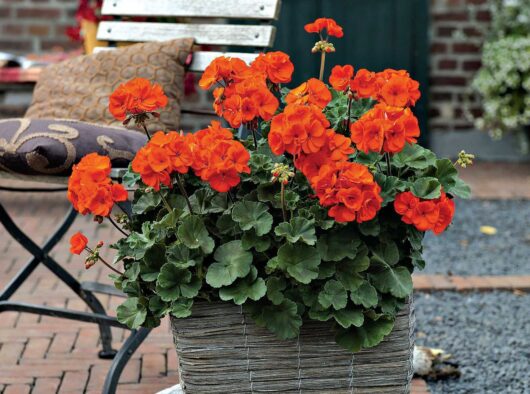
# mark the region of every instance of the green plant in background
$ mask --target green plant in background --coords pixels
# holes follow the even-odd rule
[[[484,112],[475,122],[477,127],[483,130],[487,130],[494,138],[501,138],[505,132],[516,132],[521,143],[521,150],[528,153],[528,139],[527,128],[530,124],[530,0],[505,0],[492,2],[492,13],[493,17],[491,33],[487,41],[484,45],[482,57],[482,66],[473,81],[472,87],[482,98]]]

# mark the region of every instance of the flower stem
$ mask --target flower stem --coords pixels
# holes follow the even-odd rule
[[[349,97],[348,103],[347,120],[346,132],[348,133],[350,128],[351,116],[351,109],[352,105],[353,97]]]
[[[285,202],[285,186],[283,182],[281,182],[281,190],[280,199],[282,210],[283,219],[286,223],[287,222],[287,218]]]
[[[164,206],[168,212],[169,213],[173,212],[172,211],[172,209],[170,205],[167,200],[162,193],[160,193],[161,199],[164,205]]]
[[[151,136],[144,122],[141,123],[141,124],[148,138],[149,141],[151,138]]]
[[[125,274],[121,272],[113,267],[98,254],[100,253],[97,253],[97,258],[105,265],[110,269],[119,275],[121,275]],[[85,250],[92,254],[94,254],[94,251],[91,249],[87,247],[85,247]]]
[[[258,146],[257,141],[256,133],[254,129],[255,128],[251,128],[255,150],[257,150]]]
[[[321,54],[321,58],[320,71],[319,78],[322,82],[323,81],[325,65],[325,62],[326,52],[322,51]]]
[[[124,235],[127,237],[131,234],[126,233],[121,227],[118,226],[118,225],[111,217],[110,215],[107,217],[111,224],[119,231]]]
[[[184,187],[180,174],[178,174],[177,177],[177,182],[179,189],[181,193],[184,197],[185,199],[191,215],[193,212],[192,206],[190,202],[189,197]]]
[[[387,151],[384,155],[386,159],[387,167],[387,174],[388,176],[392,176],[392,173],[390,159],[390,155]]]

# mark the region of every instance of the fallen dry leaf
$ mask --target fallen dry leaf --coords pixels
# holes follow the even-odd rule
[[[497,229],[495,228],[496,227],[490,226],[485,225],[480,227],[480,232],[487,235],[493,235],[497,234]]]

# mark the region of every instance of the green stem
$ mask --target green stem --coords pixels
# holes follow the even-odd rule
[[[281,201],[282,213],[284,222],[287,222],[287,217],[285,203],[285,186],[283,182],[281,182],[281,193],[280,197]]]
[[[189,197],[184,187],[180,174],[178,174],[177,177],[177,182],[179,189],[181,193],[184,197],[185,199],[191,215],[193,212],[192,206],[190,202]]]
[[[348,101],[347,121],[347,123],[346,132],[348,133],[350,128],[351,116],[351,109],[352,105],[353,97],[350,97]]]
[[[326,52],[322,51],[321,54],[321,58],[320,71],[319,78],[322,82],[323,81],[325,65],[325,62]]]
[[[141,124],[148,138],[149,141],[151,138],[151,136],[144,122],[141,123]]]
[[[126,233],[121,227],[118,226],[118,225],[111,217],[110,215],[107,217],[111,224],[119,231],[124,235],[127,237],[131,234]]]
[[[161,191],[160,194],[163,203],[165,207],[169,214],[170,213],[172,212],[172,209],[170,205],[162,193]]]
[[[258,146],[257,141],[256,133],[254,129],[255,128],[251,128],[255,150],[257,150]]]
[[[121,275],[125,274],[121,272],[113,267],[100,256],[98,252],[97,254],[97,258],[105,265],[110,269],[119,275]],[[85,247],[85,251],[86,249],[89,253],[94,254],[94,251],[91,249],[87,247]]]
[[[390,159],[390,155],[387,151],[384,155],[386,159],[387,167],[387,174],[388,176],[392,176],[391,164]]]

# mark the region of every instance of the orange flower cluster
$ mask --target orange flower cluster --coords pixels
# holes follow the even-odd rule
[[[314,105],[321,109],[325,108],[332,98],[332,94],[323,82],[315,78],[312,78],[303,83],[289,92],[285,98],[286,104],[295,104],[299,105],[308,104]]]
[[[177,172],[182,174],[187,173],[193,162],[193,156],[186,137],[174,131],[167,133],[160,131],[153,135],[147,144],[138,151],[132,162],[132,169],[141,176],[143,182],[155,190],[159,191],[162,184],[172,188],[171,174]]]
[[[77,255],[81,254],[86,247],[88,243],[88,241],[87,237],[82,234],[81,232],[77,232],[71,237],[70,242],[70,252]]]
[[[379,103],[350,126],[351,138],[358,149],[366,153],[371,152],[378,152],[398,153],[403,149],[406,143],[416,143],[420,133],[419,125],[417,119],[409,108],[392,107],[383,103]]]
[[[91,213],[97,216],[109,216],[115,202],[126,201],[128,197],[127,192],[123,186],[119,184],[114,184],[110,178],[111,164],[109,157],[101,156],[96,153],[91,153],[82,158],[78,164],[73,166],[72,174],[69,179],[67,197],[77,211],[83,215]]]
[[[366,166],[356,163],[345,161],[332,162],[321,167],[319,173],[311,179],[311,184],[318,198],[321,205],[325,207],[331,207],[327,213],[338,222],[350,222],[355,220],[360,223],[373,219],[381,207],[382,199],[380,195],[381,189]]]
[[[340,39],[344,35],[342,27],[336,23],[336,21],[330,18],[318,18],[313,22],[305,25],[304,28],[306,32],[311,33],[316,33],[321,34],[325,30],[329,36],[334,36]]]
[[[227,192],[233,187],[239,184],[240,180],[240,173],[250,173],[250,168],[248,165],[250,158],[250,154],[241,143],[233,139],[233,135],[230,130],[221,127],[220,123],[212,120],[212,124],[206,129],[188,135],[190,146],[194,156],[194,160],[192,167],[196,175],[200,177],[203,181],[208,182],[213,189],[219,192]]]
[[[322,108],[316,104],[318,100],[303,100],[299,97],[285,107],[284,111],[272,119],[268,140],[271,150],[275,155],[280,155],[286,152],[293,155],[295,165],[308,179],[322,206],[329,207],[329,215],[339,222],[347,222],[356,220],[360,223],[374,218],[381,205],[380,189],[366,166],[348,161],[349,157],[354,151],[351,140],[330,128],[330,123],[322,112]]]
[[[173,184],[170,176],[174,173],[184,174],[188,172],[190,168],[204,181],[208,182],[213,189],[220,192],[226,192],[240,182],[240,173],[251,173],[248,164],[250,157],[248,152],[240,142],[233,140],[233,135],[231,131],[221,127],[219,122],[213,121],[210,127],[191,134],[183,135],[176,132],[170,132],[166,134],[158,131],[147,144],[138,151],[132,163],[132,170],[140,174],[144,183],[158,191],[162,184],[170,188]]]
[[[119,85],[117,89],[112,93],[109,99],[109,109],[112,115],[118,120],[124,121],[129,116],[136,116],[148,113],[153,113],[157,110],[166,106],[168,102],[167,96],[165,95],[161,86],[157,84],[152,84],[149,80],[142,78],[136,78]]]
[[[326,131],[330,128],[330,123],[322,112],[321,109],[313,105],[304,105],[292,104],[286,106],[283,112],[277,115],[272,119],[270,131],[268,137],[269,145],[274,154],[279,155],[287,152],[297,157],[301,153],[309,154],[319,152],[327,142]]]
[[[223,57],[216,58],[206,69],[198,84],[204,89],[208,89],[217,83],[221,85],[214,90],[214,108],[217,114],[227,120],[231,127],[237,128],[244,123],[250,123],[259,117],[264,120],[270,120],[278,108],[280,102],[269,89],[267,81],[276,84],[290,82],[294,68],[289,56],[282,52],[271,52],[264,54],[260,54],[249,66],[240,59]]]
[[[410,192],[404,192],[397,195],[394,202],[395,211],[402,216],[402,222],[414,225],[418,230],[423,231],[431,230],[437,235],[443,232],[451,222],[454,216],[455,206],[453,199],[448,198],[443,190],[439,198],[431,200],[424,200],[415,196]]]
[[[337,65],[332,70],[329,80],[331,86],[338,91],[345,91],[349,89],[355,93],[358,98],[370,98],[384,103],[389,106],[398,107],[406,107],[415,105],[420,96],[419,83],[411,78],[408,72],[404,70],[399,70],[387,69],[382,72],[377,73],[362,69],[358,70],[354,77],[354,68],[350,65],[343,66]]]

